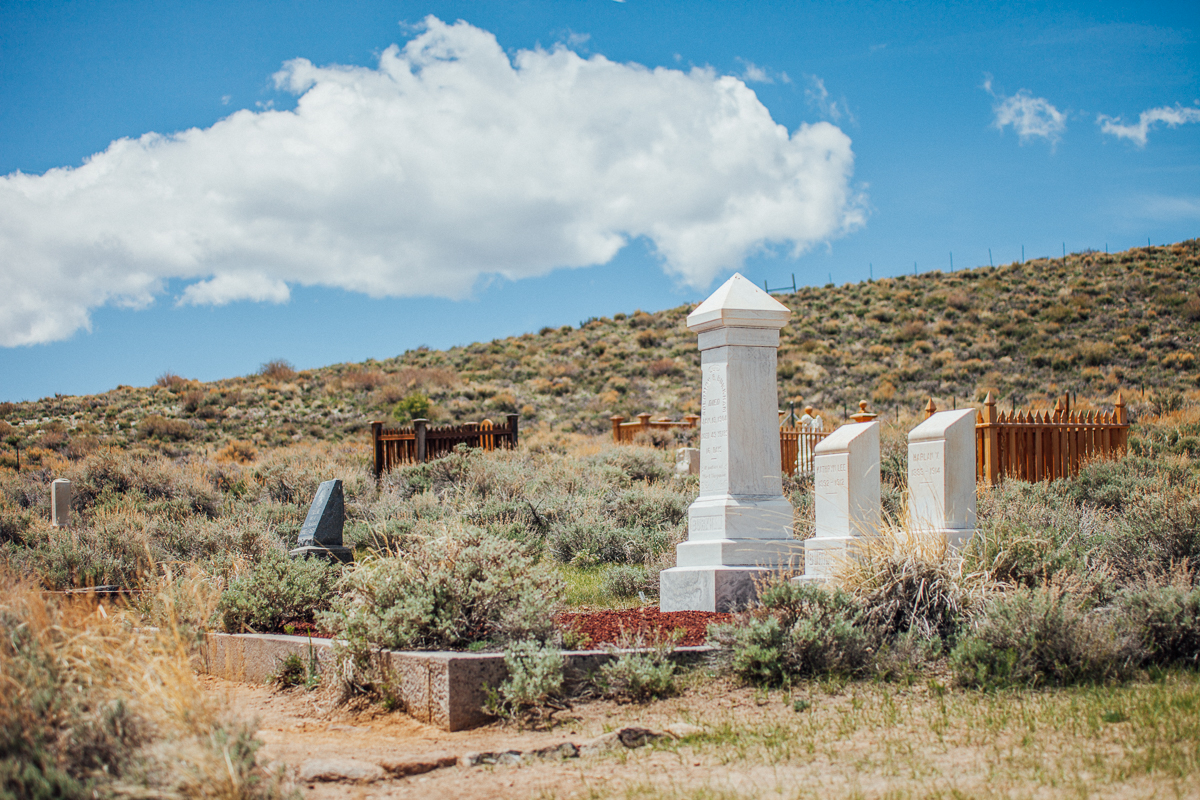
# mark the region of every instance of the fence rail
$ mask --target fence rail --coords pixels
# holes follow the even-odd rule
[[[614,442],[618,444],[630,444],[639,433],[649,433],[654,430],[688,429],[695,428],[701,418],[697,415],[688,414],[681,420],[651,420],[651,414],[640,414],[636,416],[637,421],[625,422],[625,417],[617,415],[611,418]]]
[[[487,419],[477,423],[467,423],[461,426],[429,427],[428,420],[416,419],[410,428],[385,429],[382,422],[372,422],[372,433],[374,456],[374,470],[376,478],[398,465],[421,463],[448,455],[460,443],[490,452],[498,447],[513,448],[517,447],[519,414],[508,414],[504,424],[496,424]]]
[[[989,392],[982,411],[977,413],[976,436],[976,478],[994,486],[1006,478],[1032,482],[1076,476],[1084,462],[1099,459],[1119,459],[1127,453],[1129,424],[1123,397],[1119,394],[1112,412],[1072,411],[1067,401],[1060,397],[1053,412],[1017,411],[1006,414],[997,411],[995,399]]]
[[[806,416],[795,426],[785,424],[780,426],[780,440],[781,470],[782,474],[811,475],[813,468],[812,454],[815,446],[830,433],[812,427],[810,421],[814,412],[811,407],[806,409]],[[651,420],[651,414],[639,414],[634,422],[625,422],[623,416],[610,417],[613,428],[613,441],[618,444],[630,444],[638,434],[655,430],[688,429],[696,428],[701,418],[696,415],[687,415],[681,420]]]

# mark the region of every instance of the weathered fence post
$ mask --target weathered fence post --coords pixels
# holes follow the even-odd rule
[[[374,472],[376,479],[380,478],[384,469],[384,445],[381,438],[383,422],[376,421],[371,423],[373,443],[374,463]]]
[[[426,437],[428,420],[424,419],[413,419],[416,438],[416,457],[417,463],[424,463],[426,460]]]
[[[610,418],[613,428],[614,443],[621,444],[621,435],[620,430],[621,424],[624,420],[624,417],[619,415],[615,415]]]
[[[997,486],[999,475],[999,438],[997,425],[998,419],[995,399],[990,391],[986,397],[984,404],[984,423],[985,427],[984,446],[985,450],[984,459],[986,481],[989,486]]]
[[[1119,450],[1123,457],[1127,452],[1128,438],[1128,420],[1126,408],[1122,393],[1118,393],[1117,399],[1115,403],[1114,414],[1116,424],[1124,427],[1114,432],[1114,449]]]
[[[508,414],[506,416],[510,430],[510,438],[511,448],[515,450],[517,448],[518,440],[518,426],[519,414]]]

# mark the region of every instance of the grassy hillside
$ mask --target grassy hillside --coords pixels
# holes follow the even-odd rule
[[[779,401],[812,404],[836,419],[863,398],[883,412],[919,409],[931,395],[941,407],[979,400],[990,389],[1007,405],[1041,404],[1064,391],[1076,392],[1081,403],[1107,404],[1122,389],[1132,408],[1158,412],[1179,407],[1200,386],[1200,267],[1196,239],[1168,246],[1140,248],[1110,255],[1096,252],[946,273],[935,272],[839,286],[811,287],[778,298],[796,313],[781,335]],[[119,387],[105,394],[0,404],[0,441],[11,440],[0,457],[0,466],[15,466],[13,440],[24,449],[24,460],[35,465],[49,452],[76,459],[105,444],[145,447],[170,455],[227,448],[226,455],[244,460],[255,449],[310,440],[361,436],[371,419],[388,419],[401,401],[422,394],[432,404],[425,415],[444,424],[520,412],[525,428],[590,433],[606,431],[611,414],[651,413],[677,416],[699,410],[698,351],[684,323],[689,305],[652,313],[636,312],[443,351],[416,349],[386,360],[294,372],[285,363],[266,364],[259,374],[202,384],[168,373],[153,387]]]

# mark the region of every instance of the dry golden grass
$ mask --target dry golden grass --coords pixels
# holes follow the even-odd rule
[[[93,796],[246,798],[278,795],[278,783],[255,766],[253,728],[234,720],[225,706],[200,690],[192,666],[195,629],[183,623],[177,608],[209,604],[202,580],[172,581],[168,590],[155,598],[157,628],[139,627],[140,618],[124,608],[86,596],[48,595],[29,584],[3,576],[8,590],[0,601],[0,615],[6,635],[0,647],[0,790],[13,796]]]

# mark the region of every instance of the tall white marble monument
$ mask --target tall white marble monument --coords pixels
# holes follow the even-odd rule
[[[802,580],[825,581],[831,577],[838,561],[851,557],[856,542],[860,537],[877,532],[881,524],[880,475],[880,423],[873,421],[843,425],[820,442],[814,449],[815,535],[804,541],[805,555],[805,572]]]
[[[660,573],[661,610],[727,611],[745,606],[755,595],[754,580],[775,569],[784,568],[799,555],[802,544],[792,538],[793,507],[782,494],[776,370],[779,332],[790,316],[790,310],[737,273],[687,317],[688,328],[697,333],[702,354],[702,399],[699,496],[689,509],[689,539],[677,547],[677,566]]]
[[[908,525],[912,531],[933,531],[942,534],[951,548],[960,549],[973,535],[976,522],[976,410],[968,409],[935,413],[910,432],[908,451]]]

